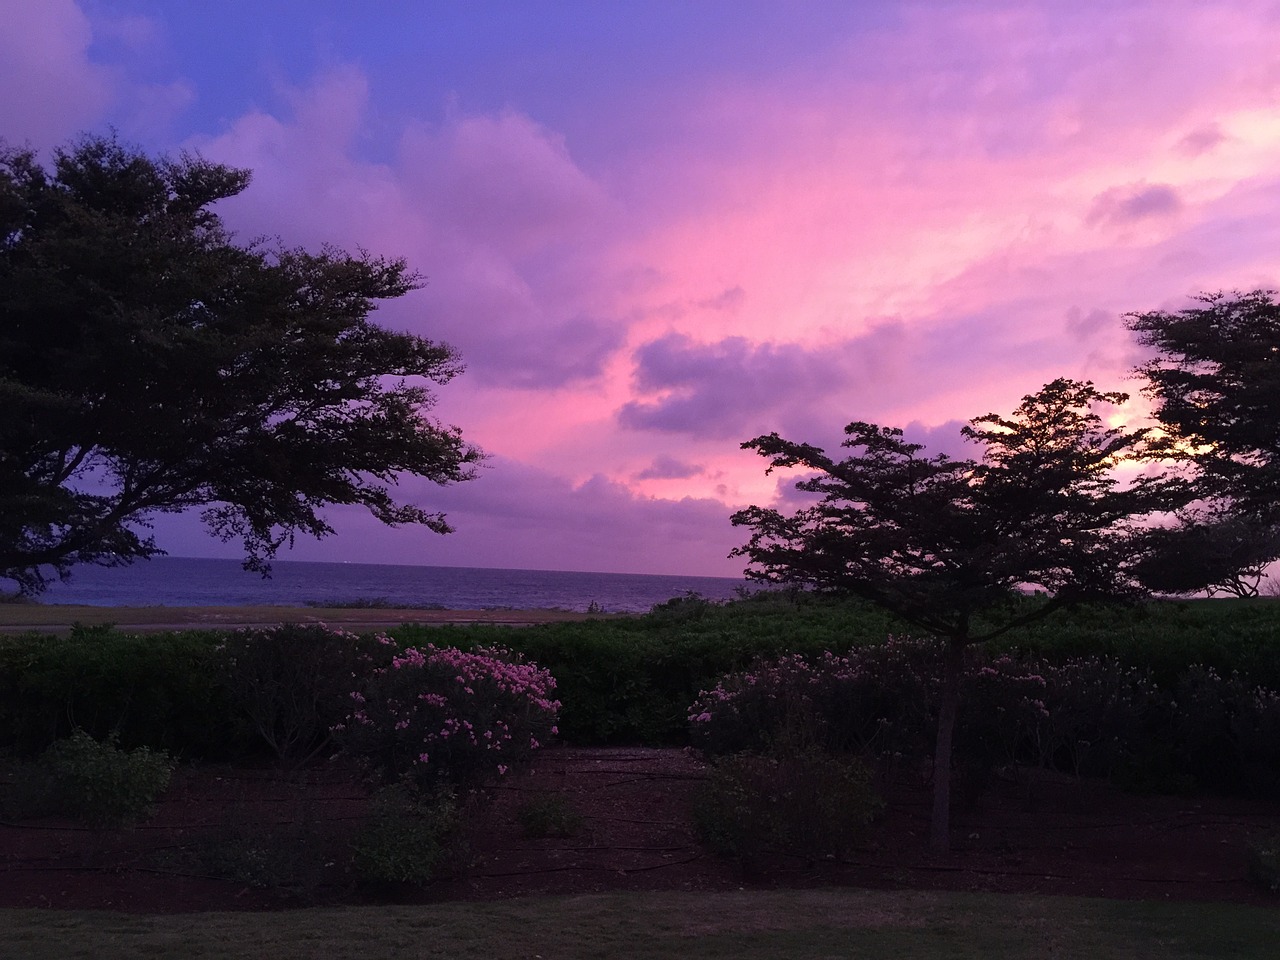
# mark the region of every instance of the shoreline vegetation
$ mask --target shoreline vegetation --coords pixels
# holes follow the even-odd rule
[[[527,609],[444,610],[428,608],[351,605],[332,606],[252,605],[228,606],[112,606],[17,604],[0,604],[0,633],[67,632],[76,624],[90,626],[111,625],[130,632],[158,632],[193,629],[231,629],[287,623],[324,623],[354,630],[373,630],[408,624],[463,625],[467,624],[528,625],[620,618],[628,614],[589,613],[552,609]]]

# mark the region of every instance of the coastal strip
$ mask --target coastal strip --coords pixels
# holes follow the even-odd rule
[[[158,632],[197,629],[235,629],[276,625],[282,623],[323,623],[354,631],[370,631],[408,624],[456,625],[493,624],[516,626],[610,618],[626,615],[587,613],[550,609],[517,610],[503,609],[473,610],[445,610],[413,608],[274,606],[175,606],[127,607],[76,605],[0,604],[0,634],[39,632],[66,633],[75,625],[94,626],[108,624],[129,632]]]

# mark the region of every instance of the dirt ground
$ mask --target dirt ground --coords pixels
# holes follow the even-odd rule
[[[678,749],[580,749],[560,747],[544,751],[529,768],[499,785],[470,821],[467,862],[450,876],[424,887],[360,885],[349,868],[351,839],[368,810],[368,792],[351,767],[334,761],[300,771],[211,765],[182,767],[152,819],[133,829],[98,831],[47,816],[0,823],[0,907],[104,908],[148,913],[235,909],[275,909],[317,904],[434,901],[627,890],[699,890],[826,885],[1034,892],[1129,898],[1277,903],[1247,878],[1246,840],[1280,825],[1280,805],[1236,799],[1134,796],[1097,782],[1040,781],[1028,802],[1025,784],[999,779],[976,803],[955,813],[953,854],[940,858],[927,853],[929,796],[926,784],[901,784],[891,791],[884,816],[870,829],[865,847],[841,861],[777,860],[744,874],[738,865],[704,850],[694,835],[690,812],[693,795],[707,774],[699,759]],[[529,838],[518,814],[533,801],[549,799],[550,809],[577,815],[569,837]]]

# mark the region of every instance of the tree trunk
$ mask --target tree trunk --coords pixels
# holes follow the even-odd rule
[[[930,847],[935,853],[947,853],[950,849],[950,819],[953,739],[958,710],[961,677],[964,661],[966,642],[961,638],[948,638],[944,659],[944,673],[935,750],[933,778],[934,786]]]

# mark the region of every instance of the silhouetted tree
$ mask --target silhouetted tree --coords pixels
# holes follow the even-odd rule
[[[1179,311],[1153,311],[1126,315],[1126,321],[1143,345],[1155,349],[1155,355],[1137,370],[1146,381],[1144,392],[1154,401],[1154,414],[1167,433],[1163,454],[1192,468],[1199,501],[1197,511],[1177,527],[1155,532],[1149,540],[1146,572],[1154,589],[1171,593],[1195,593],[1192,583],[1210,576],[1211,586],[1242,596],[1256,595],[1258,583],[1267,566],[1280,557],[1280,376],[1280,307],[1274,291],[1201,294],[1195,299],[1198,305]]]
[[[1141,342],[1157,353],[1137,371],[1147,380],[1146,393],[1155,401],[1154,414],[1171,436],[1168,453],[1193,462],[1200,471],[1200,494],[1205,499],[1227,498],[1234,512],[1247,516],[1274,515],[1280,502],[1280,306],[1273,291],[1259,290],[1248,293],[1204,294],[1195,299],[1202,305],[1176,312],[1160,311],[1128,314],[1125,320]]]
[[[1187,596],[1203,591],[1207,593],[1224,592],[1241,598],[1258,596],[1260,582],[1267,568],[1280,554],[1280,524],[1248,518],[1232,510],[1221,500],[1210,506],[1201,506],[1180,512],[1175,524],[1149,529],[1140,539],[1136,573],[1149,590],[1171,596]]]
[[[1024,399],[1010,419],[991,414],[973,420],[961,433],[982,448],[977,460],[925,455],[922,445],[905,442],[902,431],[857,421],[846,426],[844,446],[854,453],[838,461],[819,448],[769,435],[742,444],[770,460],[770,469],[800,467],[815,473],[795,485],[821,499],[790,515],[754,506],[734,514],[732,523],[753,529],[749,542],[734,552],[750,559],[749,577],[770,582],[795,584],[864,598],[947,644],[935,757],[931,845],[940,851],[949,848],[952,740],[966,648],[1079,601],[1132,599],[1145,594],[1135,570],[1140,521],[1186,504],[1187,486],[1166,476],[1141,474],[1122,484],[1115,468],[1147,459],[1148,431],[1108,428],[1094,408],[1127,400],[1124,394],[1100,392],[1090,383],[1059,379]],[[1044,602],[1027,602],[1028,590],[1043,591]]]
[[[250,173],[187,156],[174,160],[149,158],[109,138],[89,137],[56,152],[47,171],[29,151],[0,147],[0,575],[32,594],[77,563],[122,564],[160,552],[140,528],[153,513],[199,507],[215,535],[244,541],[247,567],[265,571],[273,554],[299,531],[320,537],[332,531],[319,510],[329,504],[359,504],[387,524],[416,524],[447,533],[444,515],[394,500],[388,486],[404,473],[443,483],[467,479],[480,456],[453,428],[428,417],[433,398],[423,382],[444,383],[462,369],[450,348],[369,322],[376,301],[400,297],[420,283],[403,261],[325,249],[318,253],[234,242],[211,206],[246,189]]]

